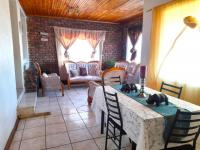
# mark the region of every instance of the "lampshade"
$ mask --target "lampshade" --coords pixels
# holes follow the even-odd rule
[[[184,21],[185,25],[190,27],[191,28],[195,28],[198,24],[198,20],[194,17],[192,16],[188,16],[184,18]]]

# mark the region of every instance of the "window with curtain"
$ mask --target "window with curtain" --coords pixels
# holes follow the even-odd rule
[[[200,55],[200,32],[199,28],[192,29],[184,24],[184,18],[188,16],[192,16],[200,20],[200,0],[182,0],[180,1],[175,1],[156,8],[153,12],[153,27],[152,31],[150,59],[149,65],[148,84],[151,88],[152,87],[159,89],[161,81],[164,81],[182,85],[184,90],[182,96],[185,99],[191,101],[198,104],[199,99],[200,95],[198,94],[200,91],[200,81],[199,79],[200,75],[200,71],[199,67],[200,61],[199,57]]]
[[[139,35],[141,36],[139,36],[134,48],[136,49],[137,53],[135,60],[135,61],[138,65],[141,61],[141,55],[142,41],[142,34]],[[131,50],[133,46],[130,39],[129,34],[127,37],[126,55],[126,60],[129,61],[130,61],[132,53],[129,51]]]
[[[68,50],[69,60],[76,62],[81,61],[90,62],[88,61],[96,60],[100,60],[100,43],[96,48],[96,52],[93,58],[91,58],[91,57],[93,50],[92,46],[91,46],[87,40],[77,39]],[[64,51],[65,51],[63,47],[62,47]]]

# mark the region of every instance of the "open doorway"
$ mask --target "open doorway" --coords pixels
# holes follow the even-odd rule
[[[12,1],[10,0],[10,6],[11,22],[12,26],[13,42],[14,57],[15,69],[16,87],[17,96],[18,102],[19,102],[24,93],[24,67],[25,63],[27,63],[29,59],[28,54],[27,35],[27,29],[26,20],[26,16],[18,2],[19,1]]]

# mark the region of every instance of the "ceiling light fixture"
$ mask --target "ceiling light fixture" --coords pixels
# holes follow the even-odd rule
[[[68,4],[67,9],[67,14],[70,15],[79,15],[79,7],[77,6],[69,6]]]

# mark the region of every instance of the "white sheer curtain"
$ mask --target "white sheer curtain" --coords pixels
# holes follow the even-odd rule
[[[199,28],[193,29],[185,26],[184,21],[185,17],[192,16],[200,20],[200,0],[177,0],[158,7],[154,9],[153,14],[153,20],[151,42],[150,60],[148,66],[147,86],[159,90],[162,80],[172,84],[177,85],[183,86],[183,90],[181,96],[184,99],[197,104],[200,104],[200,81],[199,79],[200,75],[200,71],[199,67],[200,61],[199,57],[200,55],[200,33]]]

